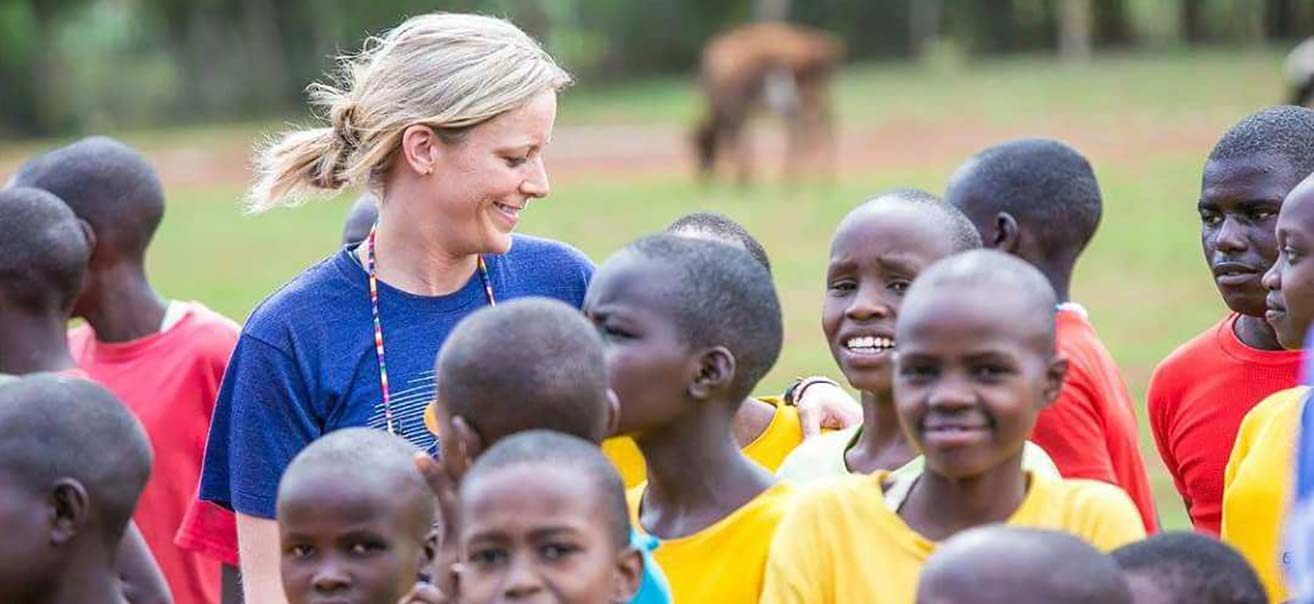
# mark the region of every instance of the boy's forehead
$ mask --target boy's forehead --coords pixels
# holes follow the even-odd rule
[[[1206,198],[1215,197],[1226,197],[1239,194],[1252,194],[1253,189],[1278,189],[1278,196],[1286,193],[1297,183],[1300,176],[1296,174],[1296,170],[1286,158],[1277,153],[1260,153],[1254,155],[1231,158],[1211,159],[1204,166],[1202,181],[1202,196]]]
[[[929,208],[920,208],[914,204],[893,201],[875,203],[856,210],[844,219],[837,229],[832,242],[832,251],[837,252],[849,247],[880,243],[888,243],[891,248],[913,244],[927,245],[928,241],[950,240]]]
[[[1296,229],[1306,232],[1314,230],[1314,175],[1304,181],[1290,192],[1283,204],[1280,215],[1280,228],[1287,229]]]
[[[651,300],[654,293],[672,290],[680,278],[679,273],[670,261],[646,256],[630,250],[624,250],[608,260],[599,268],[590,285],[587,297],[592,305],[601,304],[626,304]]]
[[[1013,291],[999,291],[983,283],[955,283],[911,296],[903,305],[897,330],[901,348],[913,348],[921,338],[948,332],[966,332],[957,340],[964,344],[975,341],[994,340],[1030,341],[1043,337],[1047,331],[1045,321],[1043,304],[1030,300],[1022,293]]]

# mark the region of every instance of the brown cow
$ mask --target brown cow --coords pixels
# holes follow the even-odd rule
[[[778,22],[768,22],[741,26],[718,35],[708,42],[702,56],[702,86],[708,102],[708,114],[698,126],[694,135],[700,170],[704,178],[714,175],[718,156],[732,150],[739,179],[746,184],[752,177],[752,157],[744,132],[746,124],[758,108],[765,108],[785,119],[788,130],[787,174],[796,174],[803,166],[803,161],[825,151],[827,163],[834,143],[829,88],[831,76],[843,59],[843,46],[836,38],[820,30]]]

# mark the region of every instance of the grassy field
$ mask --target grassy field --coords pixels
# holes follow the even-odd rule
[[[818,318],[827,245],[832,228],[846,211],[872,193],[893,186],[918,186],[940,193],[951,170],[972,151],[1011,136],[1046,135],[1063,138],[1089,154],[1102,181],[1106,202],[1103,227],[1079,267],[1074,289],[1122,367],[1134,394],[1141,403],[1153,366],[1172,349],[1219,318],[1224,311],[1202,261],[1194,205],[1199,192],[1200,166],[1216,138],[1239,117],[1283,99],[1278,52],[1219,50],[1185,54],[1113,56],[1079,67],[1059,66],[1042,59],[1022,58],[936,69],[900,64],[859,65],[845,72],[836,90],[842,134],[837,172],[830,184],[780,186],[770,176],[756,187],[700,186],[689,177],[682,133],[700,109],[692,79],[667,79],[606,87],[585,82],[563,97],[556,142],[548,154],[554,194],[527,212],[522,231],[566,240],[600,261],[622,244],[694,209],[715,209],[739,218],[767,245],[786,310],[787,348],[777,368],[763,384],[763,391],[776,391],[798,374],[836,373],[821,337]],[[198,299],[239,320],[272,289],[335,248],[349,196],[258,216],[242,216],[238,203],[247,179],[244,165],[251,140],[277,123],[119,133],[158,162],[168,187],[170,207],[149,261],[154,280],[169,296]],[[1142,445],[1167,527],[1186,526],[1182,507],[1147,434]],[[27,155],[55,141],[0,144],[0,181]]]

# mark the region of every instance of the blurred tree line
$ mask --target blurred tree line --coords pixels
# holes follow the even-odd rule
[[[694,72],[703,41],[719,30],[766,13],[787,14],[791,20],[829,29],[845,39],[852,59],[910,59],[946,45],[967,57],[1016,52],[1055,52],[1078,59],[1100,49],[1191,44],[1288,44],[1314,32],[1314,3],[1310,0],[713,0],[189,0],[0,0],[0,137],[35,136],[139,124],[258,118],[303,111],[303,88],[332,66],[332,56],[358,49],[367,32],[378,33],[407,16],[435,10],[476,11],[508,17],[545,42],[556,57],[587,81],[613,81],[653,74]]]

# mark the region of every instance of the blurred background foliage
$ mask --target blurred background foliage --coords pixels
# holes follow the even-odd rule
[[[1074,42],[1075,54],[1190,45],[1226,46],[1289,45],[1314,31],[1314,3],[1309,0],[794,0],[221,0],[0,0],[0,138],[32,137],[151,125],[276,118],[304,111],[303,88],[330,67],[334,56],[358,49],[366,33],[379,33],[407,16],[435,10],[484,12],[508,17],[538,37],[587,85],[694,71],[702,44],[715,32],[770,11],[835,32],[846,41],[851,60],[931,60],[969,66],[974,58],[1007,53],[1047,53],[1064,51]]]

